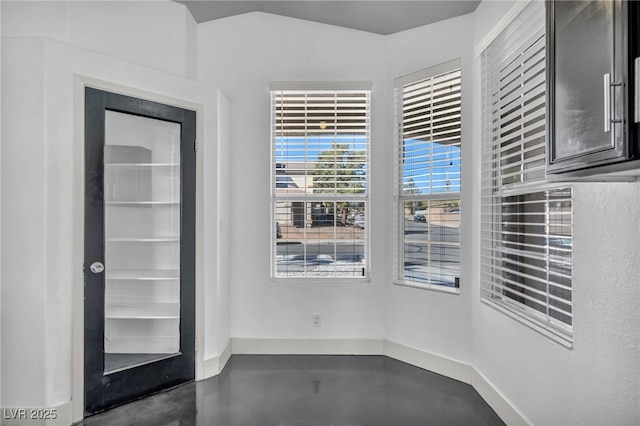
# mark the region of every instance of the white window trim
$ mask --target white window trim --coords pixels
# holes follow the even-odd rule
[[[520,306],[516,306],[515,303],[508,307],[503,304],[482,297],[481,302],[487,306],[495,310],[504,314],[518,322],[535,331],[555,342],[569,349],[573,349],[573,343],[571,339],[564,337],[556,331],[556,328],[551,328],[547,326],[543,326],[540,322],[532,320],[531,315],[524,312],[524,311]],[[563,330],[559,325],[557,328],[558,331]]]
[[[420,284],[416,282],[398,279],[393,280],[393,284],[399,286],[431,291],[439,292],[447,294],[460,295],[460,288],[450,287],[440,285],[430,284]]]
[[[373,81],[270,81],[268,84],[269,91],[319,91],[323,90],[332,91],[371,91],[373,87]]]
[[[460,200],[462,208],[462,181],[460,192],[450,193],[443,193],[423,194],[415,197],[402,195],[400,189],[403,183],[400,177],[402,160],[400,154],[403,141],[398,131],[398,98],[394,92],[395,117],[394,122],[394,210],[393,220],[394,225],[393,240],[393,284],[399,286],[456,295],[460,295],[460,287],[450,287],[442,285],[406,280],[402,278],[404,274],[404,257],[403,236],[404,232],[401,214],[403,207],[403,202],[415,200],[455,200]],[[401,90],[403,86],[423,80],[458,69],[462,69],[462,61],[460,57],[394,79],[394,91]]]
[[[571,349],[573,346],[573,327],[558,320],[552,318],[548,318],[537,310],[523,305],[506,297],[502,299],[493,298],[489,298],[483,295],[485,283],[483,282],[482,261],[481,263],[481,302],[501,312],[506,314],[510,317],[567,348]],[[573,186],[560,183],[555,183],[549,184],[543,181],[534,184],[524,185],[517,189],[509,188],[498,194],[494,196],[498,197],[507,197],[561,189],[569,189],[573,192]],[[481,240],[481,251],[485,249]],[[487,230],[482,229],[483,232]]]
[[[439,75],[462,67],[462,61],[460,57],[452,60],[409,74],[394,79],[394,86],[396,89],[412,83]]]
[[[276,224],[275,205],[277,201],[275,186],[276,181],[274,164],[273,117],[274,112],[271,106],[273,92],[282,91],[365,91],[369,92],[369,114],[367,155],[367,177],[365,194],[361,197],[366,206],[365,212],[364,247],[364,255],[366,260],[364,276],[333,276],[321,277],[307,276],[303,277],[297,276],[288,277],[276,275],[275,261],[276,251],[275,253],[277,239],[275,227],[270,225],[270,281],[274,283],[289,284],[296,281],[304,283],[326,283],[331,284],[338,283],[342,284],[349,283],[355,284],[364,283],[370,283],[373,275],[371,261],[371,216],[370,212],[371,208],[371,126],[371,101],[373,81],[272,81],[268,83],[270,104],[270,160],[270,224]],[[328,194],[309,195],[303,201],[312,201],[316,199],[325,200],[329,197],[354,199],[350,194]]]
[[[479,57],[482,53],[502,32],[526,7],[531,1],[544,1],[542,0],[518,0],[500,20],[485,36],[476,46],[474,49],[474,56]]]
[[[482,303],[506,315],[555,342],[569,349],[573,348],[573,335],[574,319],[571,325],[548,317],[534,309],[508,298],[490,298],[484,295],[485,287],[493,285],[484,281],[484,266],[481,259],[481,285],[480,298]],[[540,180],[503,185],[498,193],[491,197],[505,197],[521,195],[553,190],[563,188],[569,189],[573,192],[573,186],[559,183],[553,183],[548,177]],[[498,38],[507,27],[517,19],[525,19],[519,16],[531,3],[538,0],[525,0],[514,5],[503,18],[477,46],[474,52],[477,56],[481,56],[494,40]],[[485,148],[488,136],[485,129],[486,124],[483,111],[481,158],[481,173],[484,177],[485,169]],[[485,244],[484,233],[496,231],[485,228],[485,224],[481,224],[481,234],[483,235],[481,243],[481,253],[490,249]],[[485,206],[484,179],[481,184],[481,215],[485,215],[484,210]],[[484,76],[485,70],[481,70],[482,97],[484,95]],[[492,221],[492,227],[496,225],[496,221]],[[572,299],[575,294],[572,286]]]

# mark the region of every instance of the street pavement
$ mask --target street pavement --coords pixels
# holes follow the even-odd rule
[[[278,240],[277,245],[276,267],[279,276],[363,276],[365,261],[364,230],[351,226],[334,228],[330,226],[307,229],[305,243],[303,230],[292,227],[282,226],[283,238]],[[459,276],[459,228],[432,223],[430,228],[428,223],[405,220],[405,227],[404,267],[406,280],[454,286],[455,278]],[[427,244],[430,235],[431,247]],[[337,231],[334,238],[334,229]]]

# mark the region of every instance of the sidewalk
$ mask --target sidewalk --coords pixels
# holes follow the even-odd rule
[[[315,226],[306,229],[306,239],[322,240],[345,239],[364,239],[364,229],[359,228],[352,225],[334,227],[329,225],[327,226]],[[305,229],[296,227],[291,225],[281,225],[282,239],[285,240],[300,240],[304,239],[305,233]]]

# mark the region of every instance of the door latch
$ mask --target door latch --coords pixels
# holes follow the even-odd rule
[[[93,262],[95,263],[91,264],[90,269],[94,274],[98,274],[103,272],[105,268],[104,269],[104,265],[100,262]]]

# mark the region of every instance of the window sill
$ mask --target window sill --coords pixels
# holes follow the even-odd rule
[[[278,284],[289,284],[294,283],[298,284],[313,283],[334,283],[349,284],[370,283],[372,278],[368,277],[300,277],[292,277],[288,278],[282,277],[271,277],[270,282]]]
[[[554,328],[535,320],[532,316],[523,312],[507,303],[496,300],[488,299],[485,295],[480,299],[484,304],[506,315],[555,342],[568,349],[573,350],[573,339],[572,334],[568,334],[562,333]]]
[[[420,284],[415,282],[400,280],[396,280],[392,283],[395,285],[413,288],[424,290],[433,291],[442,293],[458,295],[461,293],[459,288],[430,284]]]

